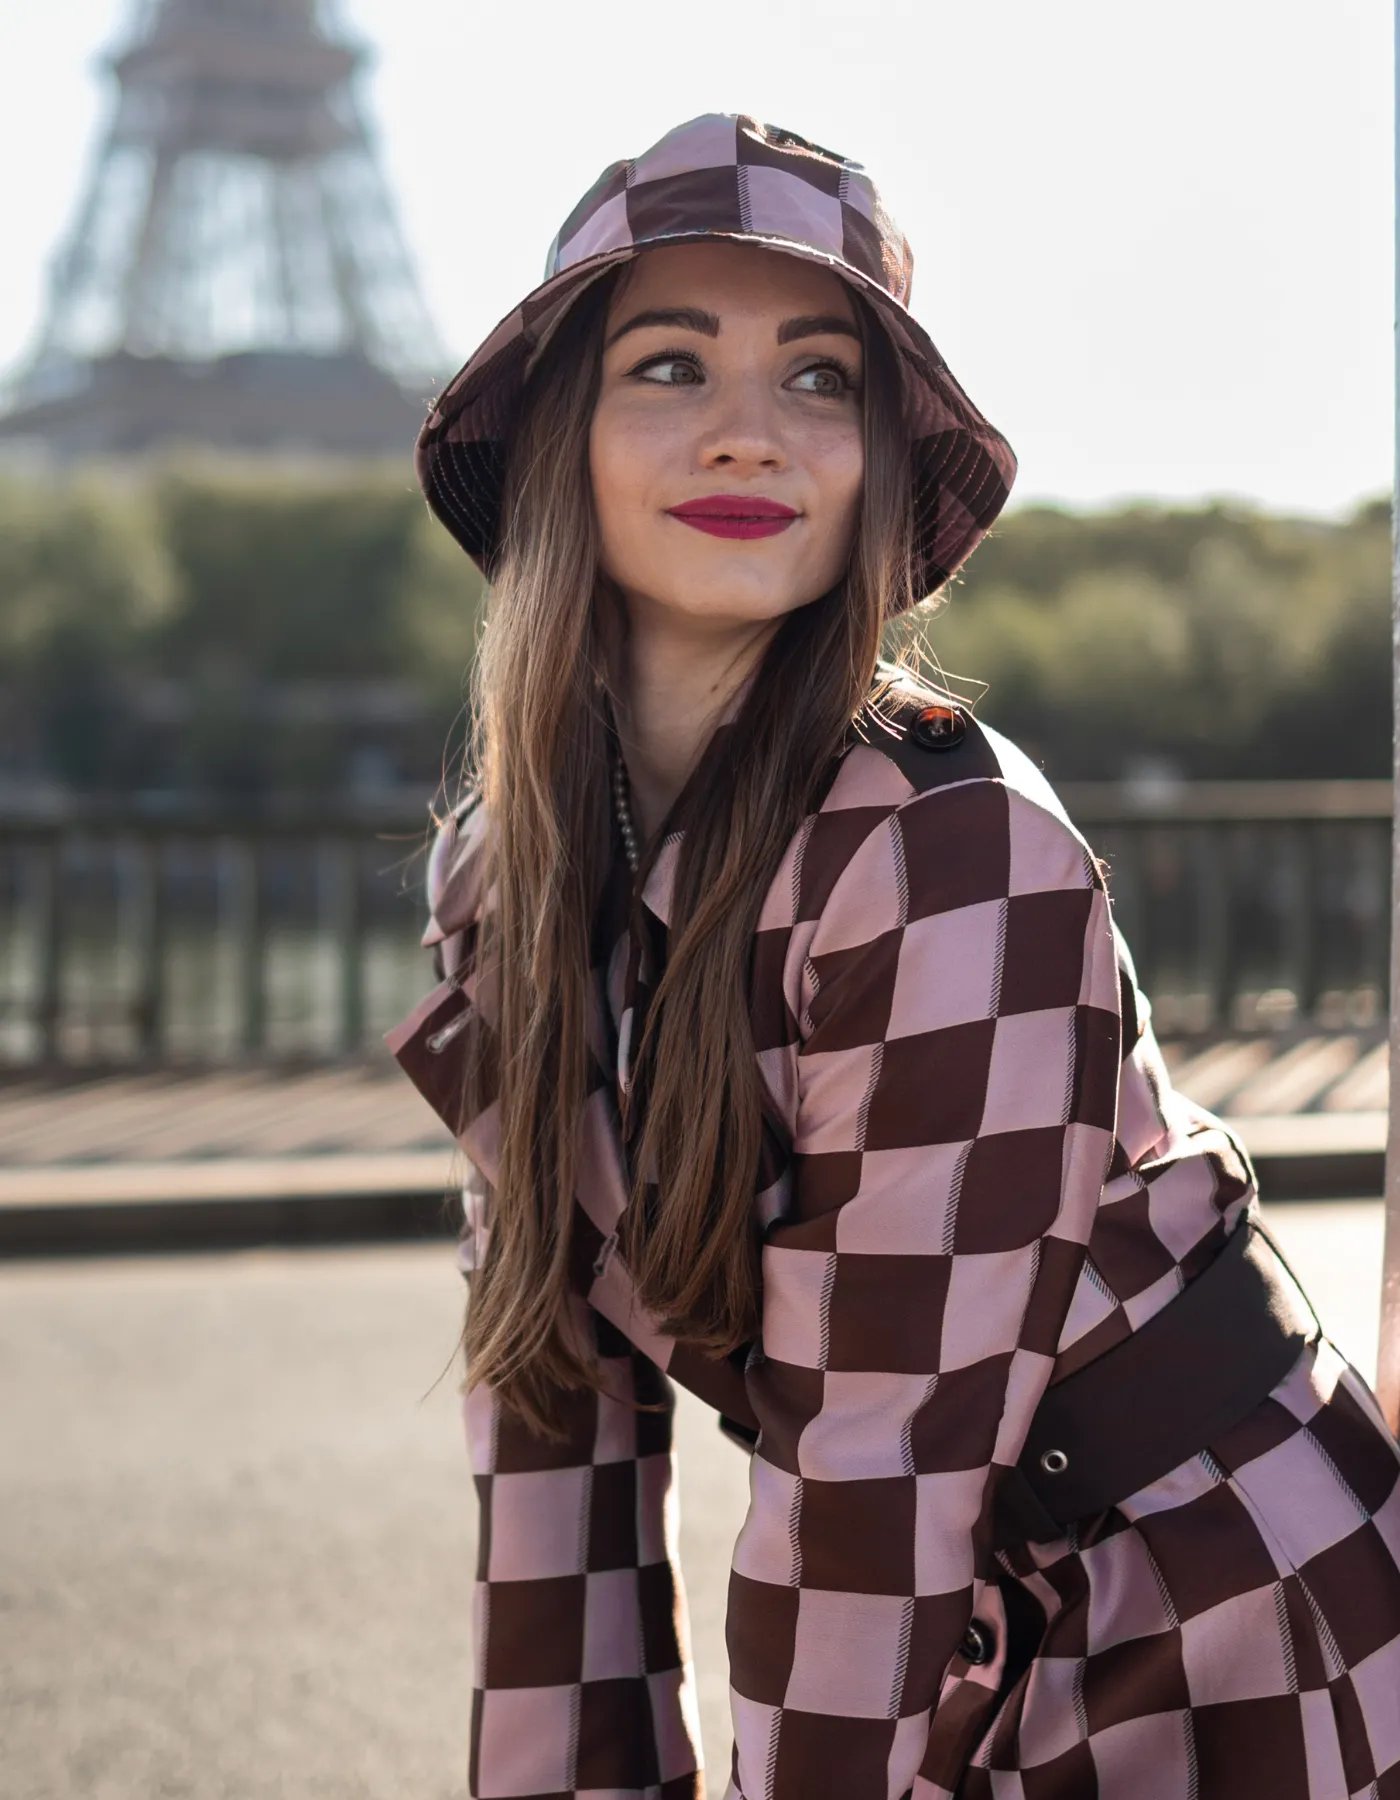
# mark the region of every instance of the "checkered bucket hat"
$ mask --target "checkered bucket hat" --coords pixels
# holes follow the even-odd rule
[[[870,302],[890,337],[902,372],[912,444],[917,595],[932,593],[954,573],[976,546],[1005,505],[1017,465],[1011,447],[968,400],[924,329],[908,312],[913,256],[862,167],[790,133],[743,116],[710,114],[675,128],[638,159],[611,165],[576,206],[550,249],[544,282],[494,330],[439,397],[418,438],[417,468],[429,505],[488,575],[500,536],[504,477],[510,438],[533,359],[575,300],[599,274],[655,245],[714,238],[759,245],[829,266]]]

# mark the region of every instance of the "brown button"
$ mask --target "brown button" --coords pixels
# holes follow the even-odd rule
[[[953,748],[965,738],[968,726],[967,715],[959,708],[949,704],[936,704],[924,708],[917,713],[910,726],[909,733],[915,743],[925,750],[945,750]]]

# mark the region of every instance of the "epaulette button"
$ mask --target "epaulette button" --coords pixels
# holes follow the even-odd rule
[[[962,742],[966,735],[968,726],[967,715],[958,707],[948,704],[934,704],[921,709],[914,717],[909,727],[909,737],[923,749],[934,751],[948,750]]]

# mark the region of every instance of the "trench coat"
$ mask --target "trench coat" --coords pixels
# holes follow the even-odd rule
[[[1102,870],[1040,773],[1012,744],[973,721],[954,749],[923,748],[899,710],[854,734],[771,882],[752,948],[752,1023],[770,1113],[754,1206],[762,1239],[761,1335],[744,1353],[716,1362],[662,1334],[635,1295],[616,1235],[628,1192],[618,1119],[640,1021],[663,960],[677,843],[667,843],[637,896],[621,857],[597,927],[591,1078],[573,1223],[574,1305],[599,1354],[601,1391],[567,1398],[563,1442],[542,1442],[479,1384],[464,1403],[481,1513],[470,1775],[480,1800],[693,1800],[704,1792],[677,1546],[670,1383],[690,1386],[752,1450],[750,1508],[734,1549],[726,1618],[734,1721],[731,1800],[1400,1800],[1400,1456],[1363,1381],[1319,1331],[1255,1411],[1164,1475],[1051,1542],[1007,1542],[995,1529],[996,1498],[1046,1389],[1137,1333],[1213,1261],[1258,1204],[1247,1156],[1219,1122],[1173,1090],[1114,922]],[[483,999],[474,976],[481,813],[450,822],[433,857],[431,942],[440,945],[448,977],[390,1039],[409,1075],[453,1124],[471,1163],[462,1256],[470,1270],[489,1228],[495,1109],[463,1121],[455,1049]]]

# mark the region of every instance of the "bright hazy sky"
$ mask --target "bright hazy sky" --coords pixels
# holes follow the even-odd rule
[[[1390,0],[771,0],[679,6],[666,1],[342,0],[349,23],[378,46],[368,100],[431,308],[452,348],[465,354],[537,279],[554,229],[605,162],[641,151],[670,125],[707,110],[749,111],[864,161],[916,251],[914,305],[975,400],[1008,434],[1022,458],[1018,496],[1098,503],[1126,496],[1237,496],[1307,512],[1330,513],[1389,486],[1392,460],[1392,56]],[[22,354],[42,303],[45,264],[69,217],[105,106],[96,55],[120,36],[133,0],[0,0],[0,166],[4,171],[0,367]]]

